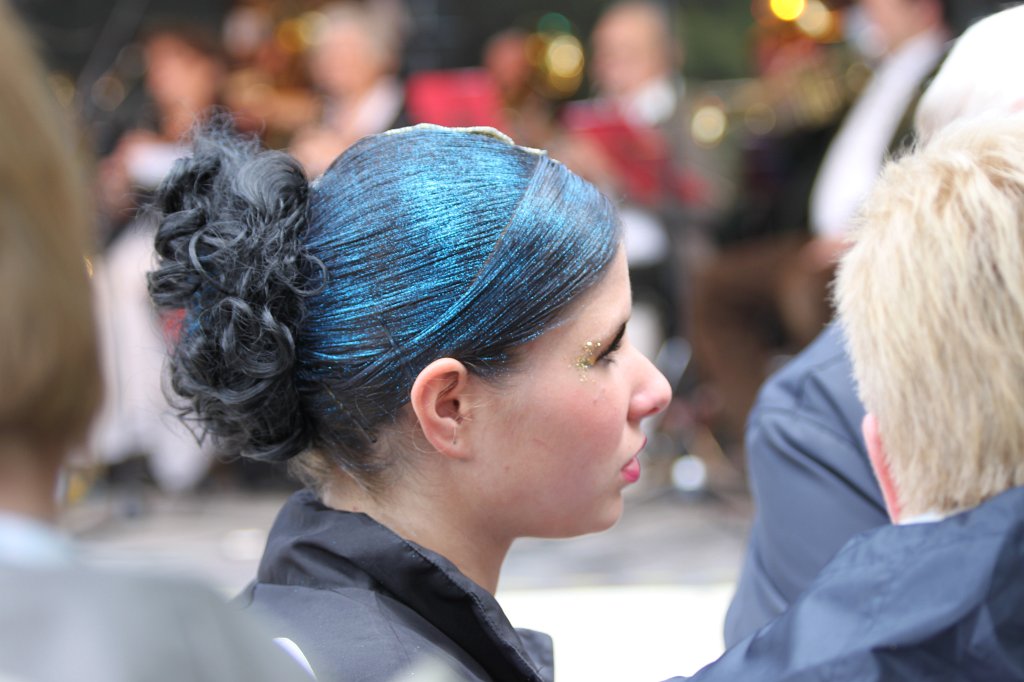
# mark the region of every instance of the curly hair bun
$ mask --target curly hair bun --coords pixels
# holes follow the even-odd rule
[[[300,164],[284,153],[261,150],[258,141],[237,136],[224,121],[209,124],[195,133],[192,156],[179,160],[158,190],[151,209],[159,223],[155,244],[159,259],[157,269],[149,274],[150,295],[159,309],[184,311],[183,323],[170,362],[171,387],[178,396],[182,415],[199,423],[203,435],[211,434],[226,452],[269,461],[283,461],[305,450],[312,440],[309,420],[304,416],[295,378],[296,336],[303,317],[305,297],[320,286],[322,266],[302,246],[307,225],[309,187]]]

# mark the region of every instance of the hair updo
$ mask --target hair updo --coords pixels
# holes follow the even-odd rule
[[[151,295],[158,307],[185,311],[170,365],[171,387],[184,401],[183,409],[228,451],[263,460],[285,461],[311,447],[367,485],[391,464],[375,445],[382,428],[396,421],[418,373],[434,359],[453,356],[480,377],[495,377],[514,367],[517,348],[555,326],[566,306],[602,278],[620,243],[619,221],[610,202],[593,187],[541,152],[516,146],[496,131],[418,126],[365,138],[348,150],[311,186],[295,160],[215,127],[198,132],[191,157],[179,161],[158,192],[154,205],[160,224],[156,239],[159,267],[150,276]]]

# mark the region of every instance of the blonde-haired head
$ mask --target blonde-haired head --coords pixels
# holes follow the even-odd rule
[[[926,142],[949,123],[977,118],[999,118],[1018,111],[1024,111],[1024,81],[1017,70],[1024,56],[1024,4],[991,15],[975,23],[957,40],[938,73],[919,102],[915,115],[915,128],[919,141]]]
[[[0,1],[0,144],[0,386],[0,466],[14,453],[63,455],[63,450],[83,439],[100,397],[101,384],[90,289],[86,273],[86,246],[92,231],[93,212],[68,126],[46,84],[45,75],[26,41],[27,32],[5,1]]]
[[[904,515],[969,508],[1006,489],[1024,484],[1024,115],[952,125],[937,134],[927,145],[888,165],[869,198],[837,276],[836,297],[862,399],[870,413],[875,414]]]

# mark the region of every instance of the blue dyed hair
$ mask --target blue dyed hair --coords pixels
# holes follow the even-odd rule
[[[186,309],[181,336],[172,360],[172,385],[205,428],[230,448],[259,459],[285,460],[313,446],[351,473],[367,481],[389,464],[373,447],[380,429],[396,420],[418,373],[434,359],[453,356],[481,377],[494,377],[514,367],[517,349],[558,323],[565,308],[601,278],[621,243],[618,219],[610,202],[591,185],[542,153],[516,146],[494,131],[419,126],[365,138],[346,152],[310,187],[292,158],[215,129],[198,136],[192,158],[181,162],[157,194],[159,269],[151,274],[151,293],[159,306]]]

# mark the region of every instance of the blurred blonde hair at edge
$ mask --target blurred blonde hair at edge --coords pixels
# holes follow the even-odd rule
[[[938,73],[920,100],[915,117],[915,127],[919,143],[925,143],[948,123],[981,117],[996,118],[1024,110],[1024,79],[1019,71],[1024,58],[1024,3],[991,15],[972,25],[956,42]]]
[[[94,212],[86,192],[73,142],[52,93],[47,89],[44,71],[32,53],[25,28],[8,4],[0,0],[0,122],[0,254],[0,440],[0,473],[20,463],[38,467],[40,454],[53,459],[45,463],[56,468],[67,450],[83,439],[100,399],[101,385],[90,290],[84,261]]]
[[[927,144],[885,168],[852,235],[853,245],[841,261],[836,283],[836,297],[863,403],[875,418],[897,504],[888,506],[895,520],[933,512],[944,514],[968,509],[1009,488],[1024,485],[1024,114],[954,123],[934,134]]]

